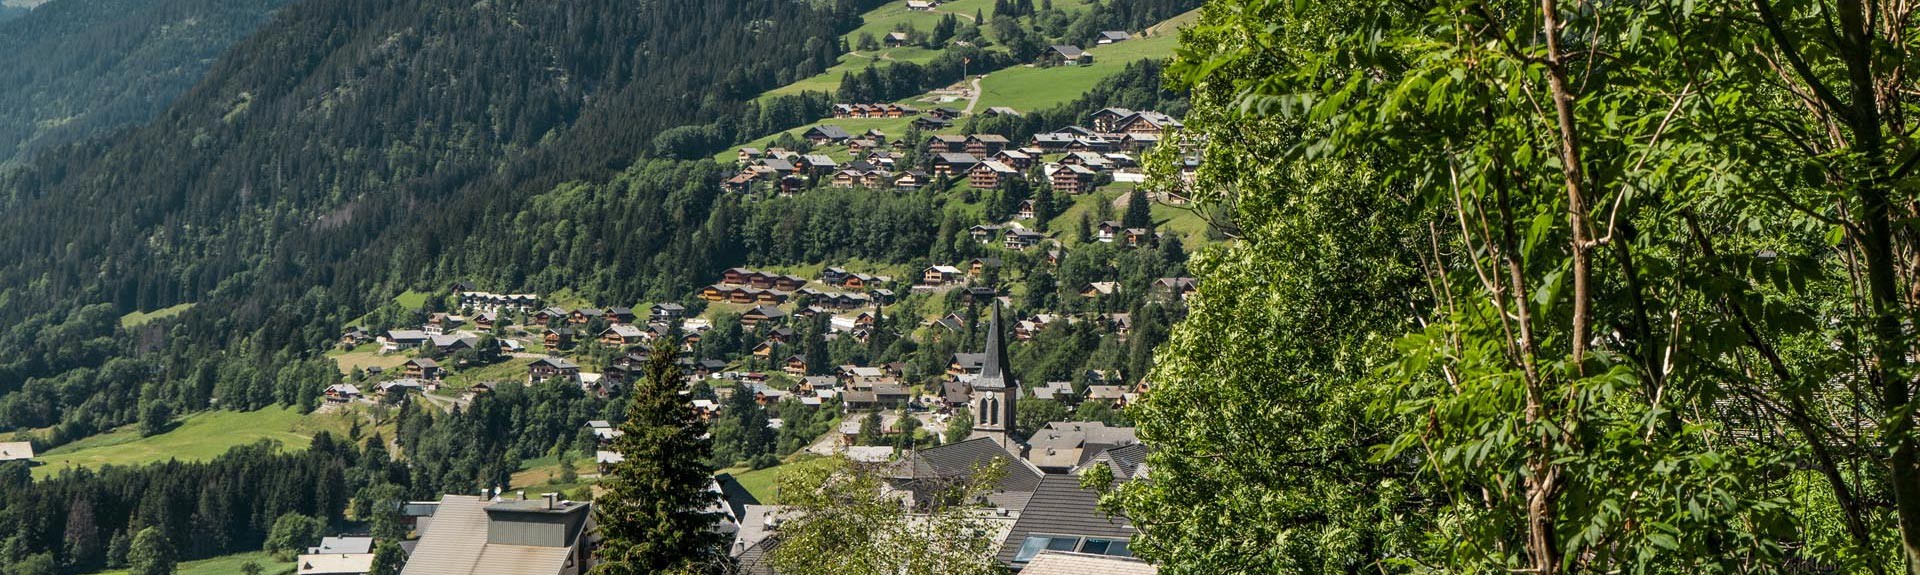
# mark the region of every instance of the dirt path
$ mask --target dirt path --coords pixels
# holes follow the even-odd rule
[[[981,80],[984,76],[977,76],[970,82],[971,91],[967,106],[962,110],[963,114],[972,115],[982,93]]]

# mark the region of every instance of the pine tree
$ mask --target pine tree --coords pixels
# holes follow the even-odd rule
[[[598,575],[671,573],[710,573],[718,570],[726,559],[722,538],[714,528],[718,515],[708,511],[717,500],[708,490],[712,470],[702,463],[712,454],[705,427],[688,402],[679,395],[683,378],[672,353],[653,353],[648,363],[645,378],[635,386],[621,430],[625,434],[614,442],[614,450],[625,456],[600,484],[607,490],[596,502],[602,506],[600,527],[605,537],[601,563],[592,570]],[[674,349],[669,341],[656,349]]]
[[[1144,190],[1137,188],[1131,192],[1122,221],[1123,226],[1127,228],[1152,228],[1152,221],[1149,201]]]

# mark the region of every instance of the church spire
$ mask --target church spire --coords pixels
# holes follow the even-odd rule
[[[989,331],[987,335],[984,363],[981,373],[981,379],[1006,379],[1005,368],[1011,362],[1007,360],[999,301],[995,301],[992,308]]]

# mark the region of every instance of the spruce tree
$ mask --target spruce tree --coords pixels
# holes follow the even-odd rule
[[[712,471],[704,462],[712,452],[705,426],[687,401],[679,395],[683,378],[672,353],[652,353],[643,379],[636,385],[628,405],[627,419],[619,427],[625,434],[614,442],[613,449],[625,456],[600,484],[607,490],[597,500],[603,536],[602,561],[592,572],[602,575],[674,573],[710,573],[719,571],[727,557],[720,533],[714,529],[718,516],[710,511],[717,499],[708,489]],[[655,347],[661,350],[675,349],[670,342]]]
[[[1137,188],[1131,192],[1122,221],[1123,226],[1127,228],[1151,228],[1152,224],[1149,201],[1144,190]]]

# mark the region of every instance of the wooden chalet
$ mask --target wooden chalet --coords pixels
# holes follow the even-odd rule
[[[1003,182],[1020,176],[1021,171],[996,160],[988,160],[978,163],[969,173],[969,186],[978,189],[990,189],[997,188]]]

